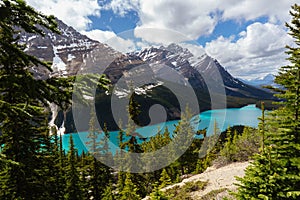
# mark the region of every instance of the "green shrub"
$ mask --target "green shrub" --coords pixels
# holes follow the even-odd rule
[[[254,129],[249,127],[245,127],[241,135],[238,135],[236,131],[232,134],[231,130],[229,129],[228,128],[226,141],[223,148],[221,150],[219,156],[214,162],[218,167],[228,164],[232,162],[235,162],[248,161],[254,154],[259,152],[260,143],[259,145],[259,143],[261,139],[260,135],[257,129]]]
[[[197,191],[202,190],[206,187],[207,183],[208,182],[199,181],[195,181],[197,182],[190,182],[184,183],[186,184],[181,187],[179,186],[175,186],[169,189],[165,192],[168,197],[172,200],[188,200],[192,199],[190,195],[191,192],[193,192]]]

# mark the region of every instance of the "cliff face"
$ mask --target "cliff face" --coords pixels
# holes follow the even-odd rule
[[[44,29],[45,37],[28,34],[20,33],[21,38],[20,42],[26,44],[26,52],[43,60],[52,62],[52,68],[53,72],[41,71],[36,71],[36,75],[44,77],[51,76],[63,76],[76,75],[81,70],[86,70],[95,66],[104,68],[112,62],[117,57],[122,54],[109,47],[109,46],[93,40],[84,35],[81,34],[71,27],[66,25],[62,21],[58,20],[58,28],[61,34],[56,34]]]

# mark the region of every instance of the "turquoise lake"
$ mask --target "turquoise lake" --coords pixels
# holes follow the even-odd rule
[[[214,121],[216,121],[219,129],[223,131],[230,126],[239,125],[243,125],[253,127],[257,127],[259,122],[258,117],[262,116],[261,115],[261,110],[254,105],[250,105],[240,108],[229,108],[225,109],[211,110],[203,112],[196,116],[192,119],[195,129],[202,129],[207,128],[207,134],[211,135],[213,132]],[[178,120],[174,120],[163,123],[139,128],[135,131],[137,132],[146,138],[148,138],[156,134],[157,134],[158,130],[164,131],[165,127],[168,127],[169,132],[171,133],[175,130],[175,126],[178,122]],[[80,154],[83,151],[88,151],[85,145],[89,139],[87,138],[88,132],[80,132],[78,133],[74,133],[72,134],[75,146]],[[118,141],[117,137],[118,135],[118,131],[110,131],[110,138],[109,143],[112,153],[118,148]],[[62,136],[63,144],[63,148],[67,150],[69,149],[69,140],[70,134],[65,134]],[[200,122],[198,121],[200,116]],[[139,141],[142,142],[142,140]]]

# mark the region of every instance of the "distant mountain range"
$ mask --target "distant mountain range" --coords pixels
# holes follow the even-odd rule
[[[264,77],[260,78],[259,78],[248,80],[240,80],[243,82],[250,85],[257,86],[255,87],[260,87],[270,85],[275,86],[274,79],[275,81],[275,76],[273,74],[269,74]]]
[[[201,55],[194,55],[187,49],[175,44],[170,44],[169,46],[153,47],[146,48],[137,52],[130,52],[126,54],[122,54],[107,45],[91,39],[79,33],[71,27],[58,20],[59,29],[62,35],[55,34],[45,30],[46,36],[44,37],[21,33],[21,42],[27,45],[26,51],[30,54],[47,61],[51,61],[53,72],[43,71],[37,69],[33,69],[37,77],[42,78],[46,78],[50,76],[66,76],[75,75],[82,70],[86,71],[93,70],[103,71],[114,85],[123,77],[130,77],[128,72],[139,74],[140,72],[134,69],[140,66],[149,65],[162,77],[166,77],[172,82],[172,74],[162,66],[166,66],[184,77],[193,88],[198,98],[199,105],[202,110],[210,109],[210,101],[209,92],[203,76],[211,81],[215,87],[224,87],[227,95],[227,103],[228,107],[238,107],[264,99],[273,99],[272,94],[268,92],[251,85],[252,83],[239,80],[228,73],[220,64],[216,59],[212,58],[205,54]],[[135,89],[134,97],[141,104],[142,110],[140,117],[140,124],[144,125],[149,122],[148,109],[154,104],[161,104],[166,107],[168,120],[177,119],[180,117],[180,109],[177,101],[165,85],[163,81],[156,80],[151,83],[148,83]],[[109,99],[112,94],[108,95],[100,92],[96,97],[96,109],[102,112],[99,116],[103,122],[107,122],[110,129],[116,128],[116,122],[112,122],[112,116]],[[75,128],[72,118],[71,112],[68,112],[66,122],[67,132],[73,132]],[[125,97],[128,92],[122,88],[115,88],[112,92],[120,98]],[[184,98],[185,92],[185,81],[177,82],[172,83],[179,86]],[[60,125],[63,117],[60,113],[56,123]],[[216,75],[219,72],[222,80]],[[143,73],[145,77],[148,73]]]

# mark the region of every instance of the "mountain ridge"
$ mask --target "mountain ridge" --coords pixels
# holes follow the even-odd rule
[[[124,94],[123,88],[113,88],[116,83],[122,78],[130,82],[133,78],[143,80],[143,76],[148,80],[151,72],[146,66],[150,66],[161,79],[167,78],[166,80],[173,82],[182,94],[180,94],[184,99],[186,90],[185,88],[188,83],[192,86],[197,96],[199,105],[202,110],[206,110],[210,109],[210,95],[205,81],[210,81],[215,88],[224,87],[227,95],[227,103],[228,107],[237,107],[252,103],[262,99],[273,99],[272,94],[249,85],[242,82],[230,75],[220,64],[216,59],[212,58],[205,54],[201,55],[193,55],[188,49],[176,44],[171,44],[167,46],[153,47],[145,48],[139,51],[124,54],[117,51],[107,45],[91,39],[81,34],[71,27],[58,20],[58,27],[61,33],[60,35],[45,30],[45,37],[21,33],[21,42],[27,45],[26,52],[43,60],[52,62],[52,68],[53,72],[34,70],[35,76],[46,78],[52,76],[69,76],[84,72],[105,73],[112,83],[110,93],[117,92],[123,95],[117,98],[122,98],[126,97],[126,91]],[[161,104],[165,106],[168,114],[167,120],[179,119],[181,113],[177,100],[173,98],[171,91],[166,88],[163,81],[153,79],[154,82],[146,83],[135,89],[134,96],[142,105],[141,120],[141,124],[145,124],[149,121],[148,112],[151,105],[157,104]],[[100,116],[103,124],[113,120],[112,112],[109,108],[111,95],[103,94],[96,94],[96,108],[97,112],[105,112]],[[66,132],[73,132],[76,130],[71,110],[66,114],[59,114],[56,123],[59,127],[65,120]],[[177,73],[184,78],[177,81],[171,77],[169,68]],[[117,122],[114,122],[107,127],[114,129]],[[143,75],[136,69],[140,69],[145,65]]]

